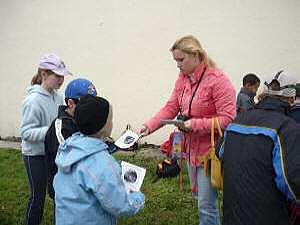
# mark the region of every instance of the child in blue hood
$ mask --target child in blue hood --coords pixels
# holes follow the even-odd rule
[[[77,102],[79,101],[80,97],[84,96],[88,94],[95,96],[97,95],[96,89],[92,82],[86,79],[82,78],[78,78],[73,80],[69,82],[65,90],[65,101],[66,105],[60,105],[58,109],[58,113],[57,117],[52,122],[46,134],[44,143],[45,147],[45,158],[46,158],[48,185],[47,185],[49,197],[54,200],[54,195],[53,180],[55,175],[57,171],[57,167],[55,161],[56,156],[59,145],[61,144],[69,137],[74,133],[78,131],[78,129],[74,119],[74,114]]]
[[[69,138],[59,147],[57,156],[55,161],[58,167],[58,171],[54,179],[55,198],[56,208],[56,224],[59,225],[95,225],[110,225],[116,224],[118,216],[127,216],[135,214],[144,207],[144,195],[140,192],[132,192],[128,193],[121,178],[121,167],[117,161],[111,156],[108,150],[108,146],[103,141],[104,138],[110,136],[112,128],[112,108],[108,101],[104,98],[88,95],[81,98],[76,107],[75,112],[75,120],[79,130]]]

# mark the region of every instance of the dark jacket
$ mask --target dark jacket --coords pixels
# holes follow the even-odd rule
[[[289,112],[289,116],[294,119],[297,123],[300,123],[300,103],[298,103],[300,102],[296,103],[296,105],[291,108]]]
[[[55,160],[57,152],[59,146],[59,142],[56,133],[55,124],[56,118],[52,123],[48,130],[46,134],[44,143],[45,145],[45,154],[47,167],[48,185],[48,190],[49,196],[53,199],[54,199],[54,195],[53,182],[54,177],[57,172],[57,167],[55,163]],[[62,123],[61,124],[61,135],[62,135],[64,139],[66,139],[72,135],[74,133],[78,131],[78,129],[74,120],[66,111],[67,106],[59,106],[57,119],[61,119]]]
[[[224,167],[224,225],[286,225],[290,224],[288,214],[286,200],[295,198],[300,199],[300,127],[291,119],[285,115],[289,105],[277,99],[268,97],[261,101],[254,109],[239,115],[231,125],[226,129],[224,141],[220,151]]]
[[[300,224],[300,203],[297,204],[295,203],[291,204],[290,205],[290,215],[292,221],[293,219],[293,225]],[[300,123],[300,102],[298,101],[290,110],[288,116],[289,116],[294,119],[297,123]]]

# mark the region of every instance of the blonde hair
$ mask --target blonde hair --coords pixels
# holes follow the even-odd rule
[[[52,74],[54,73],[50,70],[46,70],[42,69],[39,68],[37,74],[34,75],[31,80],[31,85],[35,85],[36,84],[41,85],[43,81],[42,72],[43,71],[48,75]]]
[[[38,73],[32,77],[31,81],[31,85],[35,85],[36,84],[41,85],[42,83],[42,78],[41,73],[39,70]]]
[[[185,36],[175,41],[175,42],[170,49],[170,51],[174,51],[176,49],[181,51],[187,54],[192,55],[198,55],[200,62],[204,62],[205,65],[211,68],[215,68],[216,66],[215,62],[208,56],[206,52],[202,47],[200,43],[194,36],[190,35],[186,36]]]

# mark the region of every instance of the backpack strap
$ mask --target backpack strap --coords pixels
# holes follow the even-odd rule
[[[211,126],[211,147],[214,148],[215,148],[215,129],[217,129],[219,136],[220,137],[222,137],[223,136],[222,131],[220,126],[219,121],[217,117],[213,117],[212,119]]]
[[[57,139],[59,143],[60,144],[64,143],[65,140],[61,132],[62,128],[62,119],[57,118],[55,121],[55,131]]]

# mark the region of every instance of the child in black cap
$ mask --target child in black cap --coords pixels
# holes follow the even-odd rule
[[[89,225],[96,224],[116,224],[116,218],[119,216],[128,216],[136,213],[144,207],[144,195],[140,192],[132,192],[128,193],[121,178],[121,168],[117,161],[109,154],[108,147],[103,140],[111,134],[112,128],[112,107],[106,99],[99,97],[89,96],[85,96],[80,99],[75,110],[75,120],[80,132],[75,133],[63,143],[60,147],[55,161],[58,167],[58,172],[54,179],[56,210],[56,225],[81,224]]]

